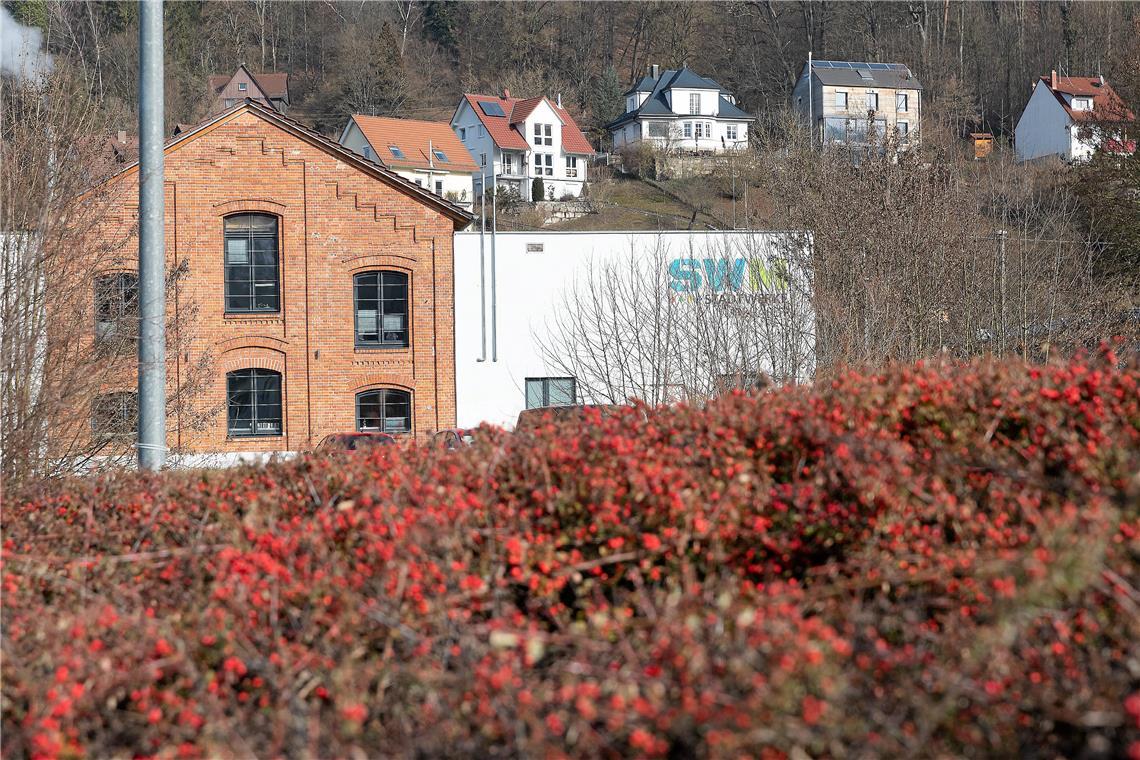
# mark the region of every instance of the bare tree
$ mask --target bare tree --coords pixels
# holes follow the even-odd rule
[[[137,330],[136,220],[129,210],[132,204],[120,183],[98,183],[105,175],[122,167],[109,159],[97,108],[69,70],[63,67],[41,82],[0,78],[0,161],[3,165],[0,204],[0,469],[6,488],[94,461],[123,461],[131,457],[134,432],[135,341]],[[188,404],[202,383],[209,358],[205,357],[178,373],[170,393],[170,412],[182,411],[190,424]],[[193,336],[193,306],[170,313],[168,354],[175,357]],[[175,289],[181,272],[173,270],[168,284]]]

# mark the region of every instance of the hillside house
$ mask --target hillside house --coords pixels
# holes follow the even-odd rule
[[[466,208],[471,209],[474,196],[473,176],[480,169],[449,123],[362,115],[357,114],[351,117],[340,137],[340,144],[369,160],[379,163],[407,179]]]
[[[233,75],[213,75],[208,78],[208,90],[212,100],[208,115],[214,115],[224,111],[247,99],[269,106],[281,113],[287,113],[289,105],[289,74],[282,72],[268,72],[255,75],[242,63]]]
[[[484,179],[488,188],[498,185],[518,192],[521,198],[528,201],[551,200],[580,196],[587,181],[587,160],[595,152],[573,118],[561,103],[561,96],[556,103],[545,97],[524,99],[512,98],[508,89],[501,97],[473,94],[464,95],[449,123],[478,166],[473,178],[475,195],[482,195]],[[531,197],[534,178],[540,178],[544,188],[543,197]]]
[[[652,65],[647,72],[625,95],[625,113],[605,127],[611,134],[615,150],[645,141],[663,148],[705,153],[719,153],[748,147],[748,125],[756,119],[737,106],[735,97],[715,81],[701,76],[688,68],[660,70],[660,66]]]
[[[1059,76],[1055,70],[1048,76],[1041,76],[1034,85],[1033,93],[1015,127],[1015,144],[1017,159],[1023,161],[1055,155],[1067,161],[1081,161],[1089,159],[1098,147],[1130,152],[1135,151],[1135,142],[1126,136],[1127,125],[1134,121],[1133,114],[1102,76],[1082,77]],[[1095,126],[1108,127],[1119,123],[1121,134],[1104,146],[1100,146],[1101,136]]]
[[[917,143],[920,129],[922,86],[905,64],[818,60],[807,62],[793,91],[793,109],[811,129],[818,145],[835,144],[862,146],[882,142],[892,129],[897,135],[899,149],[904,150]]]

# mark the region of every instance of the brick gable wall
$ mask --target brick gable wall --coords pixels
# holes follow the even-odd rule
[[[173,396],[190,368],[207,366],[203,387],[172,406],[168,421],[169,447],[188,453],[240,451],[302,450],[314,446],[325,434],[355,430],[355,395],[362,390],[388,387],[412,392],[413,430],[417,435],[455,425],[452,222],[448,217],[250,112],[242,112],[166,155],[166,247],[168,272],[179,270],[178,285],[168,299],[168,314],[180,335],[182,351],[168,352],[168,395]],[[278,216],[281,304],[280,314],[226,315],[224,307],[223,217],[252,210]],[[354,348],[353,274],[374,269],[392,269],[409,274],[409,349]],[[283,374],[283,432],[282,436],[227,438],[225,372],[252,367],[272,369]],[[110,228],[134,223],[137,218],[137,171],[113,182],[122,201]],[[132,236],[123,248],[119,267],[136,269],[137,238]]]

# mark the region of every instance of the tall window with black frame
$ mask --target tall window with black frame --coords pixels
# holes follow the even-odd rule
[[[356,397],[357,430],[361,432],[383,432],[397,434],[411,432],[411,394],[406,391],[390,389],[377,389],[359,393]]]
[[[233,313],[280,312],[280,302],[278,218],[265,214],[240,214],[224,218],[225,253],[225,311]]]
[[[272,370],[256,368],[232,371],[226,375],[228,416],[227,432],[230,437],[274,436],[282,435],[282,381],[280,373]]]
[[[117,272],[96,277],[94,290],[95,332],[96,346],[103,350],[123,351],[134,350],[138,331],[139,305],[138,276],[136,272]]]
[[[354,278],[355,343],[357,347],[405,348],[409,346],[408,314],[408,275],[402,272],[388,271],[372,271],[356,274]]]

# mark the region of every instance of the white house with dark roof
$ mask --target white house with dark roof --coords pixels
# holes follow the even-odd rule
[[[474,160],[477,167],[473,173],[474,195],[481,196],[484,179],[487,187],[497,186],[515,189],[524,200],[553,200],[581,195],[587,179],[587,159],[595,152],[571,115],[561,104],[561,97],[555,102],[546,97],[522,99],[511,97],[509,90],[504,90],[502,97],[472,94],[464,94],[449,124]],[[543,198],[531,197],[534,178],[540,178],[544,186]]]
[[[806,63],[793,92],[793,108],[812,129],[817,144],[865,145],[876,141],[881,143],[889,130],[896,130],[901,150],[917,142],[920,122],[922,86],[905,64],[850,61],[817,60]]]
[[[718,153],[748,147],[748,126],[755,118],[737,106],[735,97],[715,81],[701,76],[688,68],[660,70],[660,66],[652,65],[649,70],[625,95],[625,113],[605,127],[612,135],[614,149],[618,149],[646,141],[661,147],[698,152]]]
[[[1049,76],[1042,76],[1035,82],[1033,92],[1015,127],[1016,154],[1019,162],[1055,155],[1067,161],[1081,161],[1089,159],[1098,148],[1115,152],[1135,152],[1136,141],[1127,137],[1128,127],[1135,117],[1110,85],[1100,76],[1059,76],[1054,69]],[[1110,137],[1101,143],[1106,130]],[[1119,136],[1111,136],[1117,129],[1119,124]]]

